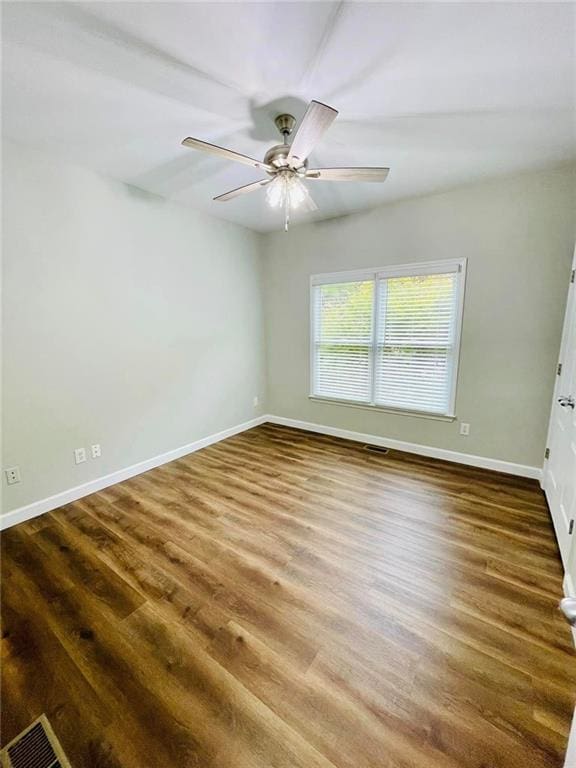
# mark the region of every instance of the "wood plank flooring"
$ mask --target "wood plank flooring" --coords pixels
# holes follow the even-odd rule
[[[545,501],[536,482],[396,452],[371,454],[359,444],[266,424],[14,528],[3,534],[2,743],[6,743],[44,711],[75,768],[561,768],[576,691],[576,667],[570,634],[557,609],[562,575]]]

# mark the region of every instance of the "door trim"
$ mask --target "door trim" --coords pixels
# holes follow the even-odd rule
[[[546,441],[546,446],[550,446],[553,421],[553,414],[556,401],[559,396],[561,377],[558,372],[563,362],[564,342],[567,336],[568,323],[570,319],[571,312],[569,312],[571,301],[576,301],[576,283],[569,279],[568,284],[568,288],[566,297],[565,312],[562,329],[561,343],[556,364],[556,370],[554,387],[550,410],[550,416],[548,426]],[[541,486],[544,491],[546,490],[548,458],[545,458],[542,469],[541,482]],[[570,275],[573,276],[576,269],[576,244],[575,246]]]

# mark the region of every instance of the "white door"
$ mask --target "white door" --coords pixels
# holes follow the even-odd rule
[[[574,529],[576,525],[576,284],[575,280],[576,250],[575,255],[565,318],[557,378],[552,408],[547,447],[548,458],[545,463],[543,481],[543,487],[547,497],[565,570],[569,571],[569,558],[572,539],[576,537]]]

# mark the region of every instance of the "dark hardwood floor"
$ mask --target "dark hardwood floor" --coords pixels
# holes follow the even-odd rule
[[[560,768],[576,693],[576,668],[570,632],[557,611],[562,573],[544,498],[536,482],[391,451],[388,455],[367,452],[361,445],[266,424],[14,528],[3,534],[2,740],[4,744],[45,711],[74,768],[126,767],[157,768]]]

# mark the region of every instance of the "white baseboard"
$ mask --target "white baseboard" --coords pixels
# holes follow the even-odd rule
[[[373,444],[427,457],[435,458],[476,467],[483,468],[528,478],[541,479],[542,468],[525,465],[428,446],[364,433],[322,425],[274,415],[267,415],[265,421],[272,423],[355,441]]]
[[[576,591],[574,583],[569,572],[565,572],[564,580],[563,584],[564,588],[564,593],[566,597],[576,597]]]
[[[564,593],[565,597],[576,597],[576,587],[570,573],[566,570],[565,572],[563,583]],[[576,647],[576,627],[571,627],[572,636],[575,647]],[[576,754],[576,738],[575,739],[575,743],[574,745]],[[573,735],[576,737],[576,733]]]
[[[135,476],[266,422],[356,441],[379,445],[419,455],[536,479],[540,479],[543,471],[539,468],[402,441],[273,415],[264,415],[157,456],[122,469],[75,487],[8,512],[0,516],[0,530],[3,530]]]
[[[8,512],[0,516],[0,530],[3,530],[91,494],[174,460],[261,424],[268,420],[268,416],[261,416],[167,452],[75,487]]]
[[[567,749],[565,757],[564,768],[574,768],[576,765],[576,709],[575,709],[568,741]]]

